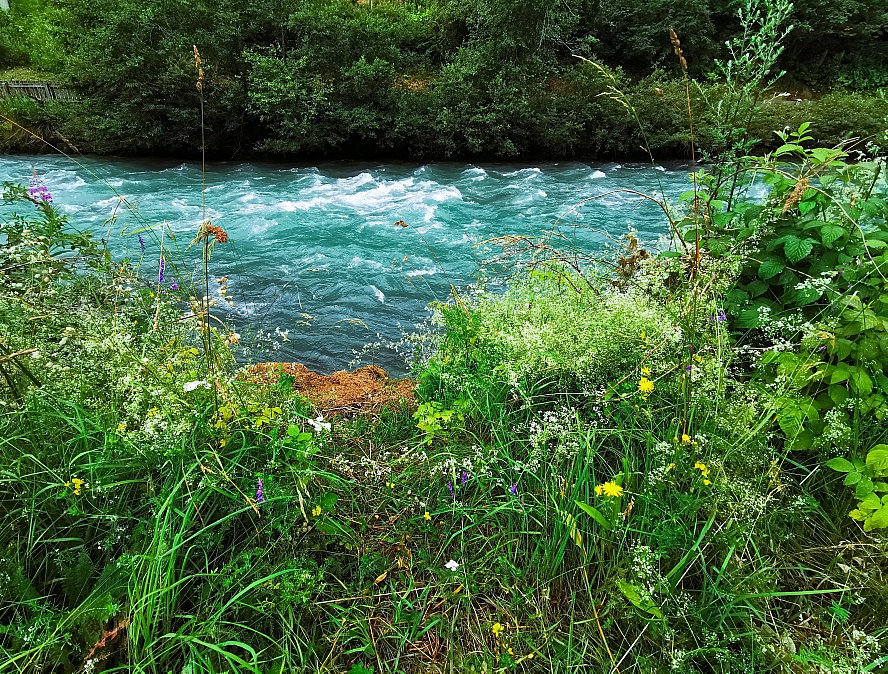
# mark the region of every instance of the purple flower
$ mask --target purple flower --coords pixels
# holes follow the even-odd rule
[[[469,477],[468,473],[466,471],[462,471],[461,475],[460,484],[464,484],[468,481]]]
[[[261,477],[258,480],[256,495],[256,499],[257,503],[263,503],[267,501],[264,497],[263,483]]]
[[[692,365],[690,364],[688,364],[685,369],[687,373],[690,373],[692,369]]]
[[[160,259],[159,267],[158,282],[159,284],[164,282],[165,260],[162,256]]]
[[[145,251],[145,242],[141,234],[139,234],[138,237],[138,241],[140,248],[141,252],[144,253]]]
[[[517,494],[518,487],[517,483],[513,483],[510,488],[509,492],[513,495]]]
[[[451,496],[455,498],[454,490],[453,486],[452,481],[448,481],[448,482],[447,486]]]
[[[718,323],[719,322],[723,322],[727,321],[727,317],[725,312],[722,308],[719,313],[716,319]]]
[[[40,180],[35,170],[33,173],[28,191],[29,196],[36,201],[42,201],[48,203],[52,203],[53,199],[47,187]]]
[[[822,345],[818,347],[819,352],[820,351],[825,351],[827,347],[825,346],[827,345]]]
[[[174,291],[178,291],[179,287],[177,282],[175,278],[171,282],[170,286],[170,290]]]

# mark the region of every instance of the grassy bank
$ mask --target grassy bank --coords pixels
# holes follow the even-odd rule
[[[697,173],[682,204],[662,204],[673,235],[667,250],[645,252],[629,234],[611,256],[555,246],[555,241],[507,238],[491,253],[510,276],[493,276],[436,307],[429,330],[411,337],[417,404],[339,416],[300,394],[289,374],[261,382],[245,376],[228,351],[239,339],[214,318],[226,284],[213,282],[212,258],[227,242],[227,233],[204,222],[191,248],[177,253],[166,238],[163,258],[111,262],[106,246],[61,217],[38,180],[28,189],[6,186],[0,259],[0,671],[352,672],[856,672],[885,670],[888,608],[885,580],[888,452],[883,422],[888,406],[888,296],[884,280],[888,231],[884,162],[847,163],[844,151],[813,148],[804,126],[771,155]],[[200,260],[207,274],[191,283],[173,264]],[[162,236],[148,223],[139,237]]]

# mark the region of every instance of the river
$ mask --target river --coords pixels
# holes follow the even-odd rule
[[[478,244],[501,235],[539,236],[556,228],[586,251],[603,251],[609,235],[618,237],[633,228],[644,243],[655,247],[668,228],[658,206],[620,189],[634,190],[676,202],[679,194],[689,188],[688,165],[549,163],[530,165],[434,163],[429,164],[332,162],[309,166],[255,163],[210,163],[205,173],[206,216],[229,233],[229,242],[215,247],[210,266],[213,280],[225,278],[231,304],[220,297],[216,315],[242,335],[240,357],[253,360],[297,360],[323,373],[347,367],[364,344],[382,343],[364,355],[362,363],[378,363],[395,374],[405,374],[405,360],[388,346],[425,319],[429,302],[448,299],[452,287],[461,288],[477,280],[482,261],[495,255],[498,249]],[[161,246],[165,260],[165,282],[185,288],[200,270],[200,250],[189,246],[203,217],[200,163],[175,161],[42,156],[0,156],[0,179],[27,184],[34,169],[72,225],[103,238],[115,259],[129,258],[147,277],[157,277]],[[216,295],[221,284],[212,282]]]

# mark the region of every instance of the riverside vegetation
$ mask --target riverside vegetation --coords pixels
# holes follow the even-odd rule
[[[773,153],[747,157],[748,140],[726,114],[720,132],[732,150],[694,175],[681,204],[641,194],[661,205],[672,236],[660,252],[645,250],[630,232],[610,254],[570,248],[570,238],[503,237],[482,282],[435,306],[428,327],[409,337],[418,405],[324,419],[287,376],[260,382],[244,376],[228,347],[239,339],[216,320],[213,299],[225,299],[225,282],[211,292],[213,255],[224,255],[228,235],[205,219],[187,248],[150,223],[128,235],[155,239],[161,253],[116,262],[109,253],[111,220],[101,241],[61,216],[37,176],[28,188],[5,184],[0,270],[0,671],[31,672],[639,672],[880,672],[888,668],[888,539],[888,281],[888,187],[881,150],[870,144],[861,160],[850,145],[818,148],[806,123],[783,131]],[[721,110],[748,110],[780,49],[744,61],[739,41]],[[603,90],[636,120],[642,115],[605,70]],[[191,258],[200,258],[200,277],[186,283]],[[760,45],[779,23],[752,32]],[[682,46],[674,35],[672,49],[684,66]]]
[[[21,98],[0,102],[1,114],[61,146],[98,153],[197,155],[202,147],[218,159],[249,156],[463,158],[566,157],[638,157],[644,144],[662,157],[687,156],[690,140],[684,114],[686,88],[670,57],[667,30],[673,27],[684,40],[697,118],[696,145],[715,152],[723,148],[718,106],[725,80],[717,62],[731,57],[725,44],[747,34],[736,10],[755,11],[754,3],[719,0],[620,0],[614,3],[583,0],[257,0],[247,3],[224,0],[96,0],[92,2],[15,0],[9,13],[0,11],[0,67],[28,66],[76,89],[79,101],[39,103]],[[736,120],[762,142],[756,152],[773,149],[771,129],[810,121],[820,144],[832,145],[850,136],[867,136],[884,130],[888,76],[888,21],[883,0],[810,0],[794,7],[787,21],[793,25],[777,65],[788,74],[771,89],[788,96],[762,101],[748,118]],[[199,45],[206,65],[206,136],[198,134],[189,53],[192,43]],[[583,58],[604,64],[641,114],[645,132],[626,122],[622,106],[602,94],[606,89],[596,69]],[[8,121],[0,129],[0,148],[39,151],[43,144]]]

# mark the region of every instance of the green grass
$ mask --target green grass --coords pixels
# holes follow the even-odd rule
[[[481,290],[436,308],[440,331],[426,335],[428,359],[415,364],[420,407],[333,421],[330,432],[312,429],[313,407],[286,386],[244,383],[223,345],[224,331],[210,331],[212,367],[206,362],[207,333],[198,320],[182,321],[178,294],[148,291],[134,269],[112,265],[87,237],[64,239],[81,254],[74,270],[36,233],[62,237],[54,209],[41,204],[28,218],[5,217],[0,286],[0,403],[0,671],[217,672],[752,672],[858,672],[883,670],[888,606],[883,570],[886,539],[847,518],[856,496],[822,461],[838,454],[856,458],[885,437],[872,408],[829,406],[812,392],[829,424],[819,449],[795,449],[780,416],[786,400],[807,393],[811,336],[715,319],[742,275],[742,254],[704,248],[699,263],[677,254],[646,258],[632,273],[614,277],[607,264],[576,271],[539,260],[497,290]],[[794,363],[773,374],[768,355],[776,335]],[[829,328],[830,312],[806,305],[814,331]],[[871,189],[872,223],[884,227],[884,201]],[[848,447],[834,408],[848,413],[855,445]],[[779,188],[768,203],[791,226]]]

